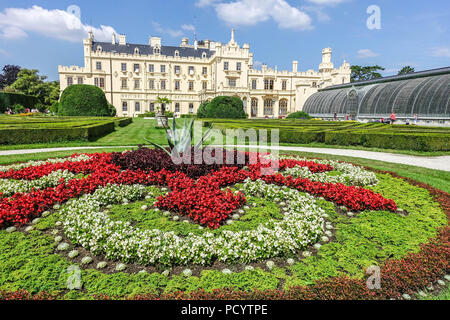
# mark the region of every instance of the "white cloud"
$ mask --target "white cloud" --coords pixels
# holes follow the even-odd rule
[[[186,25],[182,25],[181,28],[182,30],[194,32],[196,30],[195,26],[194,26],[190,24],[184,24]]]
[[[306,0],[309,2],[320,5],[336,5],[347,1],[349,0]]]
[[[443,57],[450,58],[450,47],[435,47],[434,49],[433,47],[431,54],[435,57]]]
[[[156,22],[152,22],[153,25],[156,31],[161,34],[167,34],[172,37],[176,38],[181,36],[183,35],[183,31],[181,30],[176,30],[169,28],[163,28],[160,24]]]
[[[357,55],[358,58],[371,58],[379,56],[379,54],[375,53],[372,50],[368,49],[360,49],[362,50],[358,50]]]
[[[62,10],[48,10],[35,5],[30,8],[6,8],[0,15],[0,37],[8,39],[19,39],[27,37],[29,32],[38,33],[50,37],[63,40],[77,42],[86,37],[88,32],[92,30],[96,39],[100,41],[110,41],[112,33],[115,33],[114,27],[102,25],[98,28],[83,24],[79,18],[69,12]]]
[[[321,22],[326,22],[331,20],[330,16],[325,12],[323,7],[319,6],[304,6],[300,8],[302,9],[301,10],[314,13],[316,16],[318,21]]]
[[[229,24],[234,26],[253,25],[272,19],[277,22],[279,27],[285,29],[304,30],[311,29],[312,20],[306,13],[292,6],[286,0],[239,0],[237,1],[215,4],[215,9],[219,18]]]

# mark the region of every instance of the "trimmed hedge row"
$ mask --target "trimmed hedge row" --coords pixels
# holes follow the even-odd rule
[[[38,102],[38,98],[34,96],[31,96],[18,93],[2,92],[0,92],[0,112],[4,112],[9,108],[10,108],[16,104],[19,104],[27,108],[33,109],[35,107]]]
[[[450,151],[450,135],[427,133],[391,133],[375,132],[361,131],[359,132],[326,132],[324,141],[326,144],[347,146],[354,145],[377,148],[384,148],[404,150],[425,151]]]
[[[111,122],[102,123],[95,125],[84,127],[76,127],[60,129],[30,128],[32,129],[4,129],[0,130],[0,144],[7,145],[26,144],[60,142],[71,141],[92,141],[114,131],[115,127],[114,121],[109,121]]]
[[[71,123],[68,123],[66,127],[54,128],[56,127],[50,128],[44,126],[40,127],[20,127],[0,128],[0,145],[32,144],[37,143],[47,143],[73,141],[93,141],[114,131],[116,126],[124,127],[132,123],[131,117],[118,120],[111,120],[99,122],[87,125],[83,125],[75,122]]]
[[[331,145],[354,146],[360,146],[377,148],[420,151],[450,151],[450,130],[446,128],[403,126],[396,126],[368,123],[327,122],[305,121],[298,122],[282,120],[281,121],[253,120],[248,121],[236,120],[225,120],[208,119],[202,124],[206,127],[214,124],[215,128],[220,129],[224,135],[227,129],[255,129],[259,136],[259,130],[264,129],[268,131],[268,142],[270,142],[270,132],[275,129],[279,129],[279,142],[293,144],[306,144],[316,142]]]

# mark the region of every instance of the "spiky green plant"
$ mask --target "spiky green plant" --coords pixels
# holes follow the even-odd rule
[[[194,119],[192,118],[188,124],[186,123],[186,119],[184,119],[184,125],[178,130],[176,126],[176,120],[174,116],[172,128],[168,127],[164,127],[170,151],[169,151],[164,147],[145,138],[144,139],[149,143],[157,148],[162,150],[166,152],[167,154],[172,155],[173,151],[175,151],[179,154],[191,148],[192,144]],[[202,137],[200,142],[194,147],[198,148],[201,147],[211,131],[213,127],[210,127],[205,133]]]

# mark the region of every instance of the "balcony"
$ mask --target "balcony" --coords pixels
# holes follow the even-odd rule
[[[224,70],[225,73],[227,78],[237,78],[241,76],[242,71],[238,70]]]

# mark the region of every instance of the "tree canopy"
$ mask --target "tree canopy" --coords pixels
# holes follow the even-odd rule
[[[19,66],[13,65],[5,65],[2,70],[3,71],[0,75],[0,90],[13,84],[17,79],[18,74],[21,69]]]
[[[351,66],[351,82],[370,80],[375,79],[383,77],[382,76],[378,71],[383,71],[386,69],[382,67],[377,65],[375,66],[365,66],[353,65],[355,66]]]
[[[409,73],[413,73],[415,72],[415,68],[414,68],[410,66],[406,66],[402,68],[398,73],[398,75],[409,74]]]
[[[47,81],[46,83],[47,76],[39,75],[39,71],[35,69],[30,70],[24,68],[19,71],[17,75],[17,80],[6,89],[9,91],[17,92],[29,95],[36,96],[39,100],[40,104],[44,106],[49,107],[57,103],[59,99],[59,95],[60,89],[59,81]]]

